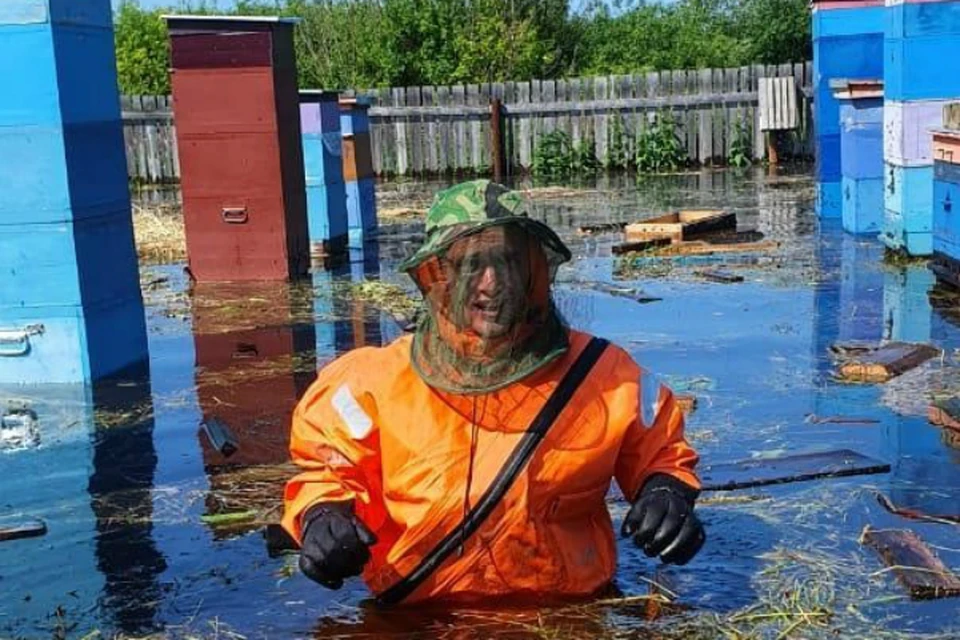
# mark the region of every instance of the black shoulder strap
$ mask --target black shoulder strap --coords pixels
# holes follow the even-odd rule
[[[452,530],[421,562],[409,575],[382,593],[377,600],[380,604],[388,605],[400,603],[440,567],[465,539],[473,535],[491,514],[524,469],[538,446],[588,374],[599,360],[609,343],[602,338],[593,338],[564,377],[554,392],[528,428],[491,485],[459,525]]]

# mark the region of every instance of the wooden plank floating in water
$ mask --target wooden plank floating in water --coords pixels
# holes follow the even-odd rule
[[[20,523],[10,526],[0,526],[0,542],[45,536],[47,532],[47,528],[44,522],[39,520],[27,521],[29,522]]]
[[[627,240],[634,242],[666,237],[674,244],[699,238],[715,233],[726,231],[735,230],[737,223],[736,214],[717,210],[690,210],[675,213],[626,226],[625,231]]]
[[[729,491],[747,488],[807,481],[818,479],[887,473],[891,469],[890,465],[850,450],[839,450],[765,459],[754,459],[731,463],[708,466],[703,474],[703,491]]]
[[[960,595],[960,580],[913,531],[905,530],[876,530],[866,527],[861,538],[861,544],[874,549],[896,576],[899,582],[906,588],[913,599],[936,599]]]
[[[779,248],[779,243],[772,241],[763,241],[759,242],[715,244],[702,241],[692,241],[666,247],[657,254],[663,257],[668,257],[692,255],[705,255],[739,253],[753,253],[768,252]]]
[[[615,255],[622,255],[637,252],[644,252],[656,248],[669,246],[671,241],[667,238],[658,238],[642,241],[631,241],[612,246],[611,252]]]
[[[740,283],[744,281],[744,277],[726,270],[716,269],[712,269],[699,272],[700,276],[707,280],[719,283],[729,284],[736,283]]]
[[[893,514],[909,519],[934,523],[956,525],[960,525],[960,515],[933,515],[924,513],[916,510],[898,507],[885,495],[878,492],[877,497],[879,503],[884,509]]]
[[[843,380],[851,382],[882,383],[900,375],[939,355],[941,351],[933,346],[924,344],[890,343],[877,349],[855,357],[848,361],[841,364],[839,370],[839,377]]]

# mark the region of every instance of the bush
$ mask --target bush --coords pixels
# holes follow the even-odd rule
[[[573,145],[569,136],[564,131],[556,130],[543,136],[538,143],[534,153],[532,170],[534,175],[541,178],[554,179],[583,175],[594,175],[603,167],[593,151],[593,142],[583,142]]]
[[[687,163],[688,157],[687,151],[678,135],[679,125],[670,112],[663,112],[656,115],[650,125],[639,134],[636,141],[636,152],[635,161],[638,171],[642,173],[661,173],[675,171],[681,168]]]

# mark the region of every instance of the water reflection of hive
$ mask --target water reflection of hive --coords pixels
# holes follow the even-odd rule
[[[194,293],[193,324],[197,364],[196,381],[198,398],[205,419],[217,418],[230,428],[240,451],[228,457],[213,449],[205,437],[201,436],[205,467],[209,470],[225,465],[275,464],[288,460],[289,426],[294,405],[316,375],[316,338],[312,300],[301,300],[294,289],[278,285],[256,284],[209,288],[198,285]]]

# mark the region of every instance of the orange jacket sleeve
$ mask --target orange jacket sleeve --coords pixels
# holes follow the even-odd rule
[[[366,367],[360,366],[364,350],[358,350],[346,355],[324,368],[297,406],[293,417],[290,449],[293,462],[303,470],[286,484],[282,525],[297,541],[301,541],[301,520],[303,513],[316,503],[334,501],[353,501],[357,516],[375,533],[385,517],[382,495],[380,441],[375,400],[361,376]]]
[[[648,478],[654,474],[665,474],[670,475],[692,487],[699,488],[700,482],[694,470],[699,456],[686,440],[684,434],[685,422],[683,413],[671,390],[658,382],[652,374],[642,370],[640,377],[636,417],[627,428],[616,465],[616,479],[625,496],[632,502]]]

